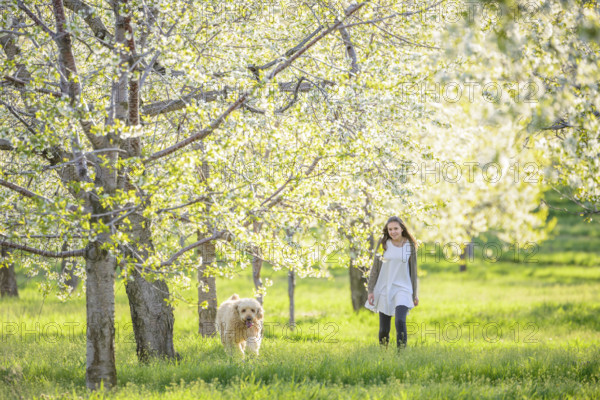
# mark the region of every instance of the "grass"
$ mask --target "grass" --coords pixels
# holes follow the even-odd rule
[[[420,305],[408,314],[408,347],[398,354],[391,346],[387,351],[377,345],[378,318],[366,309],[357,314],[351,310],[347,269],[333,269],[331,279],[298,279],[296,289],[296,332],[288,328],[287,278],[285,273],[265,270],[263,274],[274,282],[265,299],[266,331],[260,357],[242,362],[228,359],[217,339],[203,339],[197,333],[197,312],[194,306],[182,303],[176,307],[175,346],[182,359],[176,362],[156,360],[141,366],[136,359],[126,293],[121,285],[116,285],[116,352],[118,387],[110,392],[88,392],[85,385],[85,298],[78,298],[65,303],[50,297],[43,300],[35,287],[20,277],[20,299],[1,299],[0,398],[182,399],[346,398],[422,398],[525,399],[532,398],[589,399],[600,398],[600,309],[598,247],[584,245],[598,241],[598,227],[570,217],[559,218],[556,236],[540,247],[537,263],[518,263],[509,258],[493,262],[477,259],[461,274],[456,264],[445,261],[426,260],[420,264]],[[245,297],[251,294],[252,280],[249,271],[242,271],[236,280],[218,279],[218,297],[221,302],[234,291]],[[585,243],[578,247],[568,243]]]

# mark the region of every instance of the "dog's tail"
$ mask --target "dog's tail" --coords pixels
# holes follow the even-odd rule
[[[239,295],[238,294],[234,294],[228,299],[231,300],[236,300],[240,299]]]

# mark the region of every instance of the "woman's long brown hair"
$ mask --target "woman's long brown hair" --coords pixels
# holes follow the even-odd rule
[[[391,216],[383,227],[383,235],[379,242],[383,247],[384,251],[387,250],[387,240],[391,238],[388,231],[388,227],[389,223],[394,222],[399,223],[402,229],[402,236],[408,239],[416,251],[417,247],[417,243],[414,237],[408,230],[405,223],[400,218],[396,216]],[[377,247],[375,251],[377,252],[379,247]]]

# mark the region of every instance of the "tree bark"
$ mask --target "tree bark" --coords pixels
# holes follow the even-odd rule
[[[86,332],[87,342],[87,355],[86,384],[89,389],[94,390],[99,389],[102,384],[106,389],[115,386],[117,382],[114,349],[115,330],[114,325],[114,287],[116,258],[105,250],[101,249],[99,242],[92,242],[88,247],[86,258],[86,292],[87,326]]]
[[[259,246],[253,246],[253,253],[255,254],[253,257],[252,264],[253,278],[255,289],[260,293],[257,299],[262,306],[263,304],[263,296],[260,291],[263,286],[262,281],[260,276],[263,264],[262,251]],[[254,232],[259,233],[262,223],[254,222],[253,226]]]
[[[0,289],[1,297],[19,297],[16,276],[13,263],[11,263],[6,265],[0,261]],[[9,254],[9,250],[3,247],[0,247],[0,252],[1,258],[6,258]]]
[[[360,266],[355,266],[354,263],[355,257],[351,254],[349,269],[350,287],[352,304],[354,311],[358,312],[363,307],[367,300],[368,294],[366,288],[367,278],[363,276],[363,272],[360,268]],[[369,250],[372,251],[374,244],[374,239],[372,235],[369,238]],[[348,238],[350,242],[352,246],[352,238]],[[350,248],[352,253],[355,249],[352,247]]]
[[[463,248],[463,250],[460,256],[460,260],[459,271],[464,273],[467,269],[467,260],[472,260],[473,256],[473,245],[472,241],[469,241]]]
[[[198,250],[202,258],[202,262],[198,270],[198,304],[199,326],[199,333],[204,337],[211,337],[217,334],[216,327],[217,299],[216,277],[206,274],[206,267],[216,262],[216,246],[214,240],[203,244]],[[210,165],[204,161],[199,169],[198,167],[199,180],[206,183],[211,174]],[[202,142],[197,146],[202,152],[206,151]],[[213,226],[209,222],[208,227],[209,234],[213,230]],[[211,204],[207,204],[207,213],[210,213]],[[204,239],[198,231],[198,240]],[[206,308],[202,307],[206,301]]]
[[[169,296],[169,289],[164,279],[157,279],[151,282],[145,279],[137,268],[129,270],[129,277],[126,284],[126,292],[128,296],[138,359],[142,362],[147,362],[151,357],[172,358],[177,357],[174,347],[173,340],[174,317],[172,307],[168,304]],[[147,259],[149,252],[154,250],[151,240],[150,221],[135,212],[129,219],[132,224],[131,238],[134,249],[130,249],[129,253],[135,251],[133,258]]]
[[[260,291],[263,286],[262,281],[260,276],[263,264],[262,253],[260,247],[254,247],[254,251],[257,255],[253,256],[252,266],[253,276],[254,285],[256,290],[260,293],[257,298],[260,304],[263,305],[263,295]]]
[[[354,311],[359,312],[363,307],[367,300],[368,294],[366,289],[367,279],[363,275],[363,271],[359,267],[354,265],[354,258],[350,258],[349,272],[350,282],[351,296],[352,304]]]
[[[172,358],[178,357],[174,348],[173,339],[174,317],[172,308],[166,301],[169,297],[169,290],[166,283],[160,279],[150,282],[140,275],[139,270],[133,270],[127,283],[126,290],[128,296],[138,359],[142,362],[147,362],[151,357]]]
[[[295,291],[295,274],[294,270],[290,270],[288,274],[288,285],[289,307],[290,316],[289,323],[290,327],[293,329],[295,328],[295,298],[294,299]]]
[[[216,278],[213,276],[206,276],[205,273],[206,266],[210,265],[216,261],[216,254],[214,242],[209,242],[204,244],[200,248],[200,252],[202,256],[202,264],[198,271],[198,282],[199,280],[198,295],[199,333],[204,337],[213,337],[216,333],[216,324],[215,326],[217,307],[216,284]],[[207,308],[203,308],[202,305],[205,301],[207,304]],[[198,240],[202,239],[199,234]]]

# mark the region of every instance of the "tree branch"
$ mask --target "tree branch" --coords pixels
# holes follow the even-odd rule
[[[560,130],[566,128],[573,128],[574,126],[569,123],[565,118],[559,118],[550,126],[542,128],[542,130]]]
[[[128,124],[132,126],[136,126],[140,124],[139,105],[139,80],[135,79],[136,73],[138,69],[137,64],[133,62],[136,55],[136,48],[133,28],[131,24],[132,15],[128,14],[124,19],[124,29],[128,36],[126,39],[127,46],[129,50],[129,63],[131,72],[130,74],[128,100]]]
[[[37,134],[29,124],[20,117],[13,107],[1,100],[0,99],[0,104],[4,105],[15,118],[25,126],[29,132],[35,135]]]
[[[195,204],[201,202],[210,202],[210,197],[204,196],[202,196],[183,204],[167,208],[163,208],[156,211],[156,215],[165,212],[172,211],[178,209],[187,207],[187,206]]]
[[[202,130],[198,133],[187,138],[163,150],[156,152],[142,162],[145,164],[168,155],[196,141],[201,140],[207,136],[220,126],[227,117],[230,114],[246,101],[249,96],[249,93],[244,93],[241,97],[216,119],[211,122],[210,126]]]
[[[191,250],[204,244],[204,243],[223,238],[228,238],[230,234],[228,231],[221,231],[212,235],[211,237],[205,238],[190,245],[189,245],[175,253],[173,256],[166,261],[161,263],[160,266],[163,267],[171,265],[178,258],[185,253]]]
[[[58,35],[55,36],[55,40],[59,49],[59,67],[61,74],[66,78],[66,87],[61,87],[61,90],[69,95],[73,103],[81,91],[81,86],[76,80],[72,79],[72,75],[76,75],[77,71],[75,59],[72,50],[71,34],[65,30],[66,18],[62,0],[52,0],[56,26]]]
[[[14,148],[9,140],[5,139],[0,139],[0,150],[7,150],[9,151],[14,149]]]
[[[389,19],[401,16],[410,16],[416,14],[421,13],[434,7],[440,4],[446,0],[441,0],[427,7],[414,11],[408,11],[400,13],[396,13],[383,17],[377,19],[358,22],[342,26],[342,28],[347,28],[365,24],[372,24],[383,21]]]
[[[7,75],[3,77],[7,80],[2,82],[2,83],[6,82],[6,85],[11,85],[17,87],[23,87],[29,82],[10,76]],[[62,93],[53,91],[48,89],[40,88],[32,88],[28,90],[32,90],[40,93],[47,94],[51,95],[55,97],[62,97]]]
[[[7,181],[3,179],[0,179],[0,186],[3,186],[16,192],[24,196],[29,198],[38,199],[48,203],[52,201],[49,199],[43,196],[37,194],[27,189],[13,183]]]
[[[95,37],[104,40],[108,40],[112,39],[112,36],[102,21],[100,17],[96,16],[94,8],[90,6],[82,1],[78,0],[64,0],[64,6],[72,11],[77,14],[81,15],[93,32]]]
[[[322,33],[296,52],[287,60],[278,65],[268,76],[268,81],[272,80],[273,78],[286,68],[315,44],[324,37],[333,31],[339,28],[343,20],[337,20],[332,26],[327,29]],[[359,4],[354,4],[350,6],[346,9],[345,14],[346,18],[350,16],[364,6],[368,2],[364,2]]]
[[[321,24],[317,29],[304,39],[296,46],[285,53],[285,57],[288,57],[292,55],[300,49],[306,43],[319,32],[324,28]],[[278,59],[276,59],[262,66],[256,66],[252,64],[247,67],[255,76],[257,80],[260,80],[260,70],[269,68],[277,63]]]
[[[56,33],[54,32],[46,25],[28,8],[24,5],[22,1],[18,0],[17,0],[17,4],[19,8],[25,12],[31,19],[47,33],[48,33],[50,37],[54,39],[56,37]]]
[[[227,92],[232,88],[226,87],[224,89],[204,92],[200,92],[200,88],[195,89],[192,93],[184,96],[176,100],[166,100],[154,102],[147,105],[142,108],[142,114],[145,116],[154,116],[182,109],[186,107],[192,99],[201,100],[207,102],[211,102],[217,100],[219,96],[227,97]]]
[[[0,239],[0,247],[5,247],[20,250],[34,254],[52,258],[61,258],[74,257],[85,256],[86,252],[86,249],[81,249],[68,251],[56,252],[52,252],[38,249],[27,246],[5,241]]]
[[[338,28],[342,24],[342,20],[339,20],[331,26],[297,51],[288,59],[280,64],[266,77],[252,88],[251,92],[245,92],[224,112],[207,127],[198,133],[187,138],[165,149],[153,154],[144,161],[145,164],[168,155],[190,144],[206,137],[221,125],[226,118],[235,110],[241,106],[249,99],[251,95],[259,86],[263,86],[273,79],[281,72],[291,65],[292,63],[320,40],[330,33]],[[366,2],[352,5],[346,9],[345,14],[348,17],[364,6]]]
[[[275,110],[275,114],[282,114],[293,105],[297,101],[298,97],[298,93],[302,83],[306,78],[302,76],[298,81],[295,87],[293,99],[285,106],[279,108]],[[247,104],[244,104],[243,107],[252,112],[264,115],[266,113],[265,110],[253,107]],[[312,87],[312,84],[309,85]]]
[[[357,55],[353,45],[351,41],[350,35],[347,29],[343,26],[339,28],[340,34],[345,45],[347,54],[351,61],[351,69],[349,73],[349,77],[351,78],[357,74],[359,70],[357,60]]]

